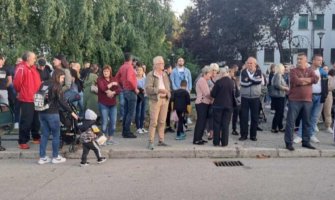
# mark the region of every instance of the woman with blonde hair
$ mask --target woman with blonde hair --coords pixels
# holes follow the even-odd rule
[[[285,66],[281,64],[277,64],[275,68],[275,73],[272,79],[271,84],[272,88],[271,90],[271,94],[273,105],[275,112],[275,113],[272,124],[272,128],[271,132],[273,133],[284,132],[285,130],[283,126],[283,120],[285,104],[285,97],[286,93],[290,90],[283,76],[285,72]]]

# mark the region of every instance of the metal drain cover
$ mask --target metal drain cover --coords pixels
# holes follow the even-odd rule
[[[218,167],[233,167],[240,166],[244,166],[242,162],[240,161],[214,161],[214,164]]]

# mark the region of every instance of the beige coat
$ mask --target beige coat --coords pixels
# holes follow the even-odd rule
[[[148,73],[146,77],[145,90],[147,95],[150,100],[158,101],[159,82],[159,78],[155,75],[154,76],[154,71],[152,71]],[[168,75],[165,73],[163,73],[163,80],[165,88],[168,92],[167,97],[169,100],[171,96],[170,84],[170,81]]]

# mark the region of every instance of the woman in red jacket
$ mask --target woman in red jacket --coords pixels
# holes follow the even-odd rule
[[[107,65],[106,64],[103,68],[103,72],[101,76],[99,77],[97,81],[98,89],[98,99],[99,109],[101,114],[102,124],[102,132],[108,135],[108,139],[107,144],[117,144],[113,138],[112,138],[114,134],[116,126],[117,112],[116,97],[120,92],[120,88],[118,84],[117,79],[112,76],[112,70],[111,66]],[[109,118],[109,122],[108,124],[108,120]]]

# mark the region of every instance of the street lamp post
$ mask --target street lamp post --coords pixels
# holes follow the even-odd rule
[[[325,34],[324,32],[320,32],[316,34],[318,35],[320,40],[319,47],[319,54],[322,55],[323,53],[322,54],[321,49],[322,39]]]

